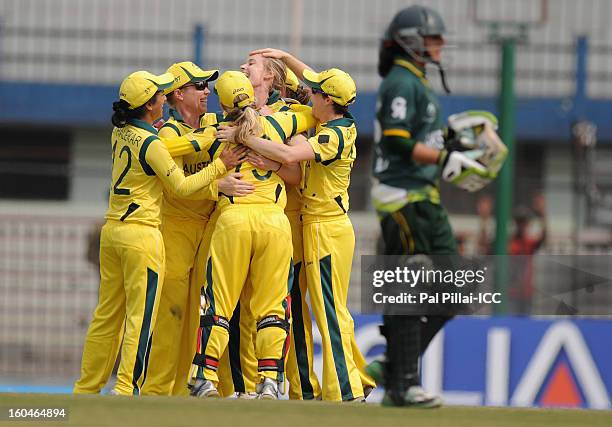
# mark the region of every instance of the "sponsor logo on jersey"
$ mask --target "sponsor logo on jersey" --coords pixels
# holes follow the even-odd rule
[[[198,162],[196,163],[188,164],[184,164],[183,169],[185,175],[188,175],[197,173],[210,164],[210,162]]]

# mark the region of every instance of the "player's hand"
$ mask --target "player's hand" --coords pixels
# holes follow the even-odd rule
[[[222,125],[218,127],[216,134],[216,138],[222,141],[222,142],[226,142],[235,143],[235,138],[236,128],[237,127],[233,126]]]
[[[239,146],[232,149],[228,147],[225,148],[219,157],[223,162],[228,170],[240,164],[246,160],[246,157],[249,150],[248,147]]]
[[[265,57],[269,58],[273,58],[281,60],[288,57],[289,55],[288,53],[284,51],[279,49],[267,48],[262,48],[264,49],[259,49],[251,51],[248,56],[251,56],[260,54]]]
[[[219,180],[218,185],[219,192],[221,192],[229,196],[245,196],[251,193],[255,190],[255,186],[253,184],[240,180],[243,175],[240,173],[234,172]]]
[[[270,170],[275,171],[279,169],[281,165],[281,163],[270,159],[255,152],[251,150],[247,155],[247,161],[257,168],[263,170]]]

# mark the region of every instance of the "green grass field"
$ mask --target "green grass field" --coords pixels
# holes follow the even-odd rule
[[[69,411],[69,420],[51,425],[129,427],[144,426],[191,426],[195,427],[214,426],[298,427],[302,426],[315,427],[328,426],[343,427],[364,426],[379,427],[404,425],[409,426],[427,427],[432,426],[447,427],[564,426],[576,426],[585,427],[596,426],[607,427],[612,426],[612,411],[486,408],[448,407],[432,410],[393,408],[385,408],[371,404],[337,404],[318,402],[211,400],[198,400],[191,398],[169,398],[151,397],[129,398],[124,397],[27,394],[0,394],[0,407],[3,412],[0,419],[5,420],[8,408],[29,407],[47,408],[52,407],[63,407]],[[0,421],[0,425],[30,426],[47,424],[44,422],[6,422]]]

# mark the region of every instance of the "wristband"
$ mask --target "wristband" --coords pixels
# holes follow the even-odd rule
[[[437,160],[437,164],[441,167],[445,166],[445,164],[448,158],[449,154],[449,152],[445,149],[442,150],[441,149]]]

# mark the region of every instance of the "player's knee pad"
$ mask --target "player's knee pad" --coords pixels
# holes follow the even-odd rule
[[[200,327],[205,327],[218,326],[223,328],[229,332],[230,328],[230,321],[226,317],[215,315],[204,315],[200,317]]]
[[[289,332],[290,325],[287,320],[283,319],[276,315],[270,315],[272,316],[267,316],[261,319],[257,324],[257,331],[270,327],[276,327],[282,329],[287,333]]]
[[[210,370],[217,371],[219,363],[218,358],[205,354],[206,349],[204,343],[202,343],[202,353],[196,353],[193,359],[193,364]],[[214,326],[218,326],[228,331],[229,334],[229,320],[223,316],[211,315],[202,315],[200,318],[200,327],[205,328]]]
[[[273,327],[282,329],[288,336],[290,327],[290,323],[286,320],[274,315],[263,317],[257,324],[257,331],[267,328]],[[285,349],[283,349],[283,356],[279,359],[272,359],[270,358],[258,360],[258,371],[273,371],[283,373],[285,368],[284,363]]]

